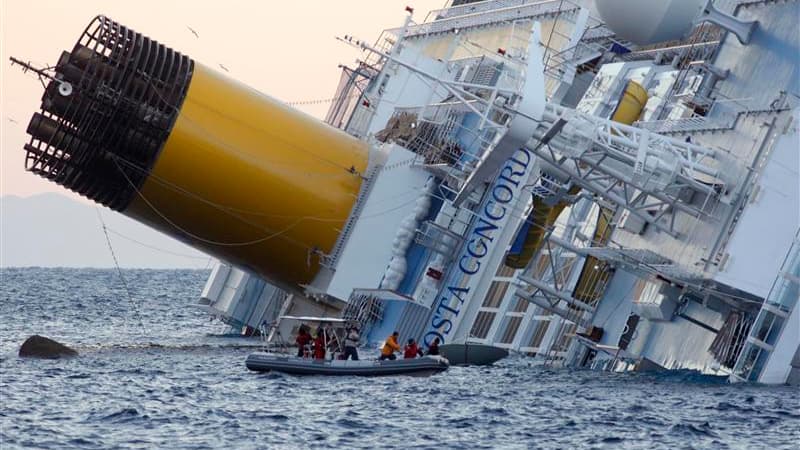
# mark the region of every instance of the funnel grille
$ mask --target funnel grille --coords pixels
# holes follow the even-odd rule
[[[33,115],[28,127],[31,140],[25,145],[27,170],[118,211],[125,209],[147,177],[175,121],[189,85],[193,68],[192,59],[103,16],[98,16],[89,25],[71,52],[63,52],[54,69],[55,75],[46,88],[42,99],[41,112]]]

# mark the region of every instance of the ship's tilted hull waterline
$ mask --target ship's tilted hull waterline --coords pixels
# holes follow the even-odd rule
[[[375,45],[348,35],[340,40],[363,53],[354,68],[345,67],[325,124],[250,89],[110,19],[99,16],[53,69],[40,71],[52,80],[28,129],[27,169],[217,257],[198,305],[239,333],[259,334],[274,342],[296,334],[298,324],[280,319],[286,315],[336,317],[359,325],[362,341],[372,348],[396,331],[405,340],[485,349],[487,363],[511,351],[546,365],[604,370],[691,369],[740,381],[779,383],[800,381],[800,236],[798,44],[796,30],[800,2],[722,0],[456,1],[415,23],[411,8],[401,27],[385,31]],[[334,371],[341,362],[312,363]]]

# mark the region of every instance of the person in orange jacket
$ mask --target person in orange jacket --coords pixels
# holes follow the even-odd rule
[[[401,348],[398,342],[399,332],[395,331],[392,335],[388,337],[384,344],[381,350],[381,355],[378,360],[385,360],[387,359],[392,360],[396,360],[395,352],[401,351]]]
[[[404,359],[412,359],[418,356],[423,356],[423,353],[413,338],[411,338],[405,347],[404,352]]]

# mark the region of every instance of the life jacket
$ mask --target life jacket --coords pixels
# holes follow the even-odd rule
[[[404,359],[411,359],[416,357],[419,353],[419,349],[416,343],[408,345],[405,346],[404,356]]]
[[[303,334],[298,334],[296,338],[296,344],[300,347],[307,345],[311,340],[311,336],[309,334],[305,333]]]
[[[314,349],[313,351],[315,359],[325,359],[325,345],[324,340],[321,335],[314,340]]]

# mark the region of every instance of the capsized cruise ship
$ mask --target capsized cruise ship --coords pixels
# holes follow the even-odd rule
[[[28,128],[26,169],[218,257],[198,305],[239,334],[260,334],[271,341],[288,340],[298,323],[280,320],[285,316],[334,316],[359,321],[369,342],[378,343],[393,331],[422,342],[474,342],[505,348],[545,365],[615,371],[689,369],[751,382],[800,384],[800,142],[797,131],[800,118],[800,2],[792,0],[537,0],[456,1],[420,19],[411,8],[398,12],[398,26],[383,31],[376,41],[342,34],[340,41],[361,51],[361,59],[343,70],[325,124],[238,83],[106,17],[97,17],[52,69],[37,71],[50,82]]]

